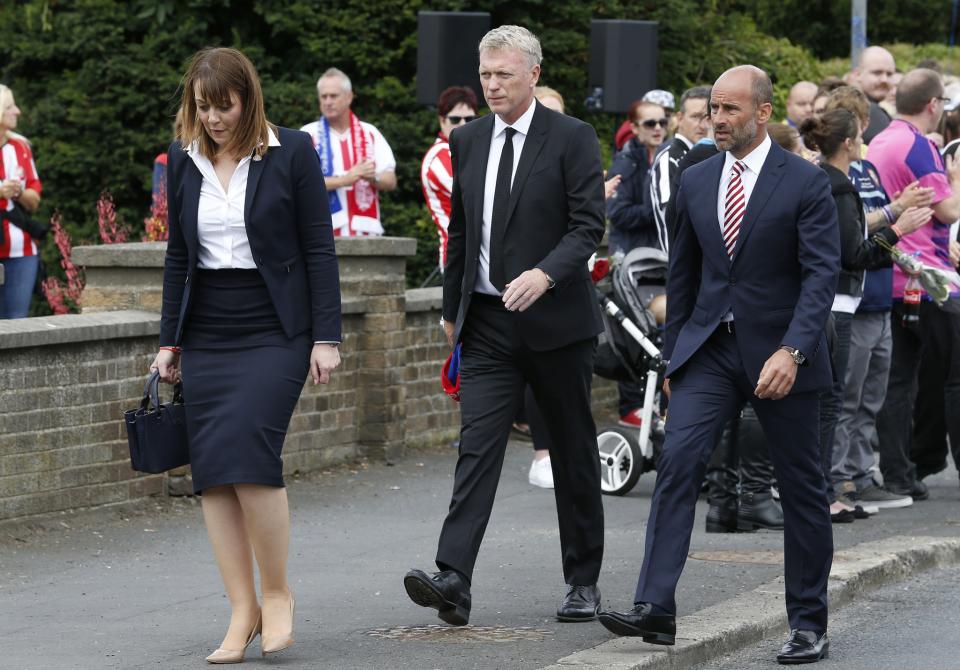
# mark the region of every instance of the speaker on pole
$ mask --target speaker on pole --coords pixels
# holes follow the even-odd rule
[[[479,62],[477,47],[481,38],[490,30],[490,14],[486,12],[444,12],[422,11],[418,13],[418,38],[416,95],[418,104],[433,105],[443,90],[451,86],[469,86],[475,91],[479,101],[483,100],[478,74]]]
[[[650,21],[606,20],[591,20],[589,55],[589,87],[587,107],[595,111],[616,112],[626,112],[632,103],[650,90],[656,88],[656,78],[658,51],[657,37],[658,23]]]

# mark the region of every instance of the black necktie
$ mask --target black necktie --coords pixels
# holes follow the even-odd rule
[[[503,264],[503,242],[510,194],[514,152],[512,139],[517,131],[513,128],[507,127],[504,132],[505,140],[500,159],[497,173],[491,221],[489,268],[489,278],[492,285],[499,291],[503,291],[506,280]]]

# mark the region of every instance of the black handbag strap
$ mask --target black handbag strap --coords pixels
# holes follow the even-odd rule
[[[160,374],[158,370],[151,373],[146,382],[141,403],[141,409],[148,410],[151,404],[158,413],[162,411],[162,406],[159,395],[159,390]],[[182,389],[182,382],[178,382],[174,385],[172,402],[176,404],[183,404]]]

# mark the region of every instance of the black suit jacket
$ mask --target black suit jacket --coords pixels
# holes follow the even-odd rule
[[[506,281],[511,281],[528,269],[540,268],[556,282],[529,310],[515,313],[521,337],[528,348],[538,351],[552,350],[597,335],[602,329],[599,310],[586,262],[596,250],[604,231],[603,179],[598,140],[592,127],[574,118],[555,113],[535,101],[536,109],[521,153],[511,189],[503,247]],[[447,262],[444,275],[443,318],[456,324],[455,339],[459,340],[477,277],[482,229],[482,213],[487,164],[494,126],[493,113],[453,131],[450,141],[453,176]]]
[[[250,162],[245,198],[244,219],[251,250],[258,269],[263,277],[285,334],[289,337],[309,331],[315,341],[341,341],[341,318],[339,279],[327,194],[320,164],[311,139],[306,133],[278,127],[277,136],[281,146],[270,147],[262,159]],[[169,149],[167,175],[169,238],[165,260],[160,341],[161,345],[179,345],[190,310],[192,284],[198,261],[198,236],[197,221],[202,175],[186,151],[175,141]]]

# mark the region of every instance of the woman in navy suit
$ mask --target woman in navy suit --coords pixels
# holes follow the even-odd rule
[[[265,117],[261,87],[254,67],[244,55],[234,49],[208,48],[195,54],[183,82],[182,128],[168,155],[168,203],[170,234],[165,262],[160,347],[152,367],[169,383],[182,376],[194,488],[201,495],[204,519],[232,609],[231,623],[219,648],[205,660],[212,663],[242,662],[246,648],[260,632],[263,653],[287,649],[293,642],[294,599],[286,577],[289,536],[289,510],[282,474],[281,450],[289,422],[309,371],[314,383],[326,383],[340,361],[337,347],[341,339],[339,279],[327,199],[320,163],[307,134],[271,125]],[[254,582],[253,557],[261,572],[262,606],[258,600]]]

